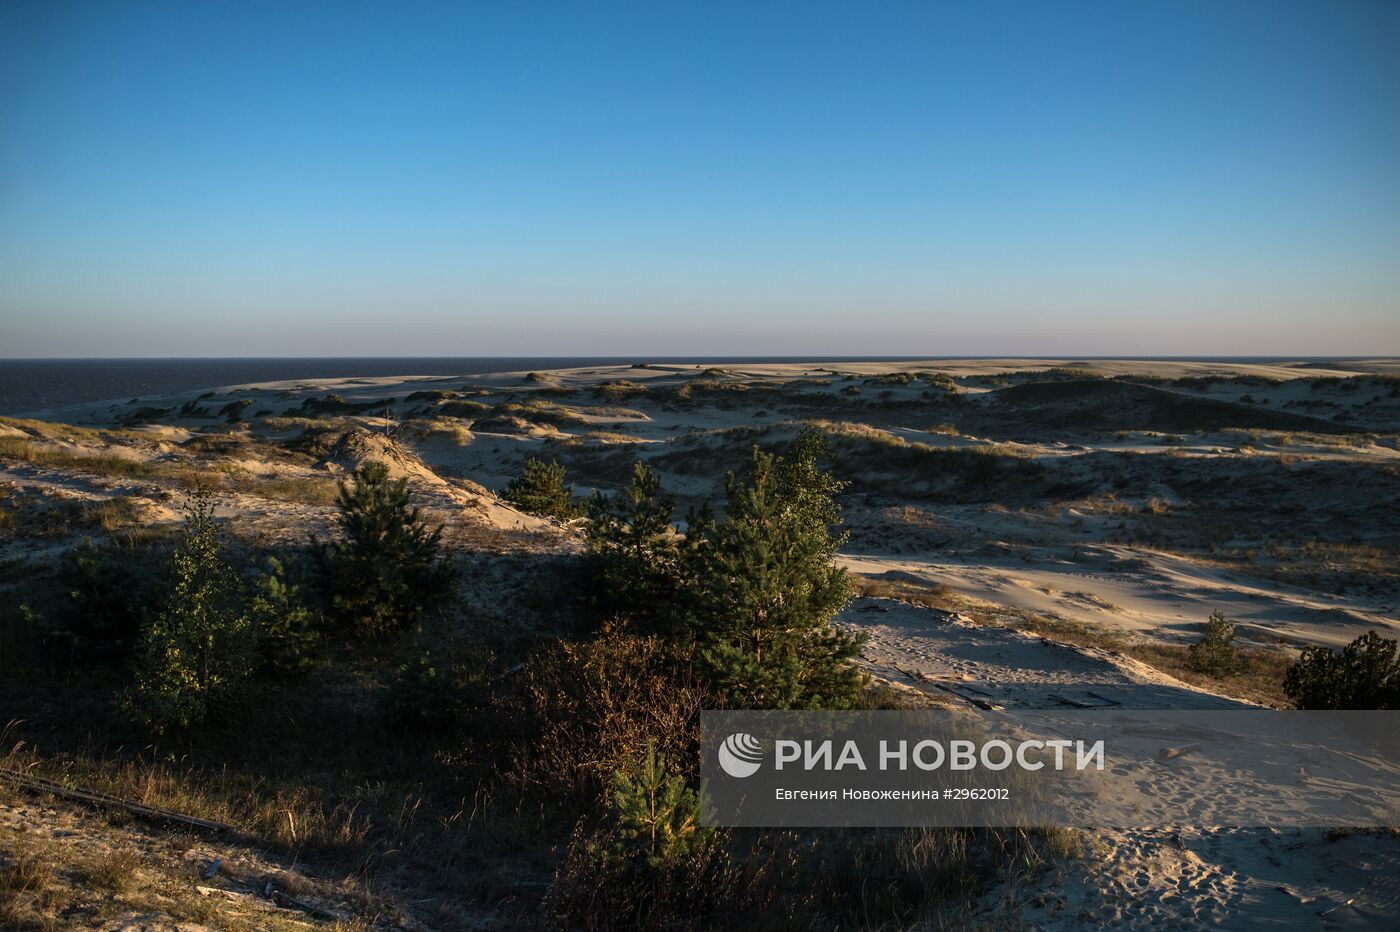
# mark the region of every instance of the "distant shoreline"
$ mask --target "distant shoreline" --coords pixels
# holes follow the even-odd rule
[[[1393,369],[1394,356],[1003,356],[983,355],[825,356],[574,356],[385,357],[363,356],[319,357],[232,357],[0,358],[0,415],[13,416],[102,401],[157,396],[222,386],[303,379],[403,376],[456,376],[508,371],[563,369],[594,366],[763,364],[998,360],[1027,362],[1128,361],[1200,363],[1226,365],[1291,363],[1301,369],[1329,364],[1374,361],[1382,369]]]

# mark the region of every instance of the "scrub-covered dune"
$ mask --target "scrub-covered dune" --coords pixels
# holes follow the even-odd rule
[[[483,375],[322,380],[219,387],[0,418],[0,578],[9,633],[43,622],[35,594],[58,589],[66,552],[162,546],[179,527],[190,492],[206,488],[233,551],[258,555],[335,539],[338,485],[367,463],[382,463],[442,533],[465,593],[448,640],[532,645],[569,629],[573,558],[583,546],[578,520],[526,514],[503,496],[531,459],[562,464],[577,496],[620,489],[638,460],[650,464],[681,509],[722,503],[726,471],[743,468],[754,447],[781,448],[809,426],[827,434],[847,531],[839,556],[861,594],[838,620],[868,637],[860,664],[906,701],[997,709],[1089,706],[1208,709],[1286,705],[1281,676],[1306,645],[1340,647],[1366,631],[1400,634],[1400,365],[1386,359],[1329,364],[980,359],[707,367],[660,364]],[[1,767],[232,822],[248,837],[220,844],[11,786],[0,799],[0,851],[8,851],[0,894],[23,897],[26,920],[125,928],[165,921],[243,927],[332,921],[470,928],[509,924],[557,882],[555,853],[530,845],[527,814],[504,815],[455,786],[391,783],[327,748],[337,729],[367,729],[387,684],[433,652],[408,632],[397,649],[326,655],[313,672],[238,714],[267,741],[268,770],[210,777],[214,748],[196,748],[189,759],[147,758],[76,723],[96,702],[79,681],[29,676],[16,647],[0,665]],[[1023,882],[980,890],[960,915],[972,924],[1072,928],[1113,920],[1134,927],[1358,927],[1400,923],[1393,834],[1256,833],[1181,824],[1103,833]],[[1240,668],[1216,677],[1189,668],[1186,651],[1216,610],[1235,624]],[[273,878],[308,910],[262,897],[233,876]],[[488,858],[441,842],[466,824],[490,837]],[[521,675],[519,664],[486,660],[488,687]],[[106,871],[92,852],[108,851],[130,870]],[[203,875],[222,856],[233,872]]]

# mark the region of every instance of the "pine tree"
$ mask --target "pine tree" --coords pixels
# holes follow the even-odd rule
[[[556,461],[544,461],[531,456],[527,461],[521,477],[511,480],[502,497],[520,510],[530,514],[568,520],[579,516],[581,509],[573,493],[573,487],[565,485],[566,468]]]
[[[220,556],[220,541],[208,493],[198,492],[187,507],[184,534],[173,555],[169,593],[164,606],[145,631],[139,647],[137,684],[127,698],[127,710],[159,732],[171,727],[186,729],[206,719],[213,704],[234,694],[253,671],[256,631],[241,607],[239,580]]]
[[[652,469],[640,461],[634,463],[631,483],[621,493],[608,497],[597,494],[590,502],[585,533],[590,557],[590,579],[593,602],[607,615],[623,615],[641,621],[646,627],[661,629],[679,584],[681,547],[679,538],[671,524],[675,503],[661,495],[660,481]]]
[[[839,521],[839,508],[834,497],[843,485],[821,471],[817,460],[825,446],[817,434],[801,436],[788,456],[780,458],[755,450],[750,479],[744,484],[731,475],[727,479],[728,508],[724,521],[701,529],[708,539],[693,549],[697,563],[688,615],[701,669],[724,700],[733,707],[778,708],[849,708],[857,701],[864,678],[849,662],[860,653],[861,639],[832,625],[832,619],[850,601],[850,587],[844,571],[833,562],[841,537],[831,535],[829,525]]]
[[[650,868],[662,867],[699,850],[713,832],[699,826],[700,800],[681,775],[670,770],[664,757],[649,746],[645,757],[631,767],[620,770],[614,774],[611,800],[615,829],[612,856],[624,862],[639,860]]]
[[[1381,710],[1400,709],[1400,659],[1397,655],[1397,640],[1383,638],[1372,630],[1357,638],[1338,653],[1317,645],[1306,648],[1298,661],[1285,673],[1284,692],[1302,709],[1325,710]]]
[[[451,589],[451,573],[439,553],[442,527],[428,528],[418,508],[411,506],[406,479],[390,480],[386,465],[373,461],[355,471],[353,487],[342,482],[338,502],[343,539],[321,554],[326,588],[334,614],[363,636],[377,636],[413,620],[437,605]]]
[[[1196,672],[1218,677],[1238,672],[1240,665],[1234,644],[1235,628],[1219,610],[1214,610],[1206,623],[1201,640],[1189,646],[1186,666]]]

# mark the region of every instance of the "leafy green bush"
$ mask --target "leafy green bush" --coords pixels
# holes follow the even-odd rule
[[[1284,692],[1302,709],[1327,710],[1375,710],[1400,709],[1400,662],[1397,658],[1397,641],[1380,637],[1376,632],[1368,632],[1350,643],[1339,653],[1317,646],[1308,647],[1297,662],[1285,675]]]
[[[1217,677],[1227,676],[1241,670],[1241,664],[1234,644],[1235,628],[1219,610],[1214,610],[1206,623],[1201,639],[1188,647],[1187,668],[1195,672]]]
[[[126,697],[125,707],[132,716],[160,733],[169,728],[187,729],[205,720],[215,705],[235,695],[251,673],[254,665],[256,629],[241,607],[239,580],[220,555],[221,543],[208,493],[197,492],[187,507],[184,532],[173,556],[166,602],[145,631],[139,645],[136,684]]]
[[[355,471],[353,485],[341,484],[337,502],[342,539],[320,552],[321,579],[333,616],[360,635],[373,637],[403,626],[440,605],[451,590],[452,573],[440,554],[441,527],[428,528],[417,507],[411,507],[406,479],[391,480],[386,465],[373,461]]]
[[[257,631],[260,648],[265,666],[278,674],[303,673],[313,664],[312,652],[320,640],[320,620],[317,613],[304,601],[302,584],[282,561],[275,557],[268,557],[266,572],[255,582],[255,593],[250,604],[251,617]]]
[[[582,507],[573,493],[573,487],[565,485],[566,472],[564,466],[556,461],[544,461],[531,456],[527,461],[522,476],[512,480],[503,494],[505,500],[526,513],[568,520],[581,515]]]

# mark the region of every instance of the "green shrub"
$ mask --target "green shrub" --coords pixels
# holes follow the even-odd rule
[[[158,556],[150,550],[117,540],[103,547],[86,539],[60,556],[58,578],[67,595],[46,627],[45,638],[50,647],[71,657],[123,663],[128,660],[157,601],[159,576],[154,571]]]
[[[1376,632],[1368,632],[1350,643],[1339,653],[1317,646],[1308,647],[1297,662],[1285,673],[1284,692],[1302,709],[1327,710],[1400,710],[1400,662],[1397,658],[1397,641],[1380,637]]]
[[[573,493],[573,487],[565,485],[566,472],[564,466],[556,461],[543,461],[531,456],[527,461],[522,476],[510,482],[502,497],[520,510],[530,514],[568,520],[580,515],[582,507]]]
[[[430,637],[420,628],[406,653],[406,658],[397,668],[386,692],[383,707],[384,713],[391,723],[409,730],[441,735],[455,731],[466,713],[481,707],[488,701],[494,658],[490,652],[475,646],[458,650],[438,633]]]
[[[373,461],[356,470],[352,484],[341,483],[337,502],[342,539],[319,552],[322,582],[333,616],[358,634],[373,637],[403,626],[439,606],[451,590],[451,571],[440,555],[441,527],[428,528],[418,508],[411,506],[406,479],[391,480],[386,465]]]
[[[303,673],[313,665],[312,653],[320,639],[320,618],[303,597],[301,584],[278,557],[268,557],[266,572],[257,580],[250,608],[252,620],[256,628],[264,665],[274,672],[281,674]]]
[[[130,715],[160,733],[169,728],[187,729],[205,720],[213,707],[235,695],[253,670],[256,630],[241,606],[238,578],[220,556],[221,543],[208,493],[198,492],[187,507],[184,533],[173,555],[167,600],[145,631],[139,646],[136,684],[126,697],[126,707]]]
[[[668,767],[666,758],[649,745],[644,755],[614,772],[611,795],[612,843],[610,856],[626,863],[638,863],[652,869],[666,867],[699,850],[714,833],[700,826],[700,799],[681,774]]]
[[[1186,666],[1192,671],[1216,677],[1223,677],[1240,671],[1241,665],[1234,643],[1235,626],[1217,609],[1212,613],[1204,627],[1201,639],[1188,647]]]
[[[844,485],[822,470],[817,462],[828,450],[820,431],[804,430],[787,457],[774,457],[755,449],[751,477],[743,484],[731,474],[727,481],[728,509],[722,524],[698,522],[689,531],[695,556],[694,587],[688,599],[688,626],[698,646],[698,666],[727,705],[743,708],[850,708],[859,702],[864,676],[849,662],[860,653],[861,639],[832,625],[832,619],[850,601],[851,589],[844,570],[834,565],[835,554],[843,538],[832,535],[828,528],[841,520],[835,496]]]
[[[635,462],[630,484],[619,494],[608,497],[596,494],[589,505],[585,539],[591,559],[589,576],[593,602],[607,615],[626,615],[653,629],[659,629],[662,615],[667,614],[679,587],[681,549],[680,539],[671,525],[675,504],[661,495],[660,483],[654,471],[644,463]]]

